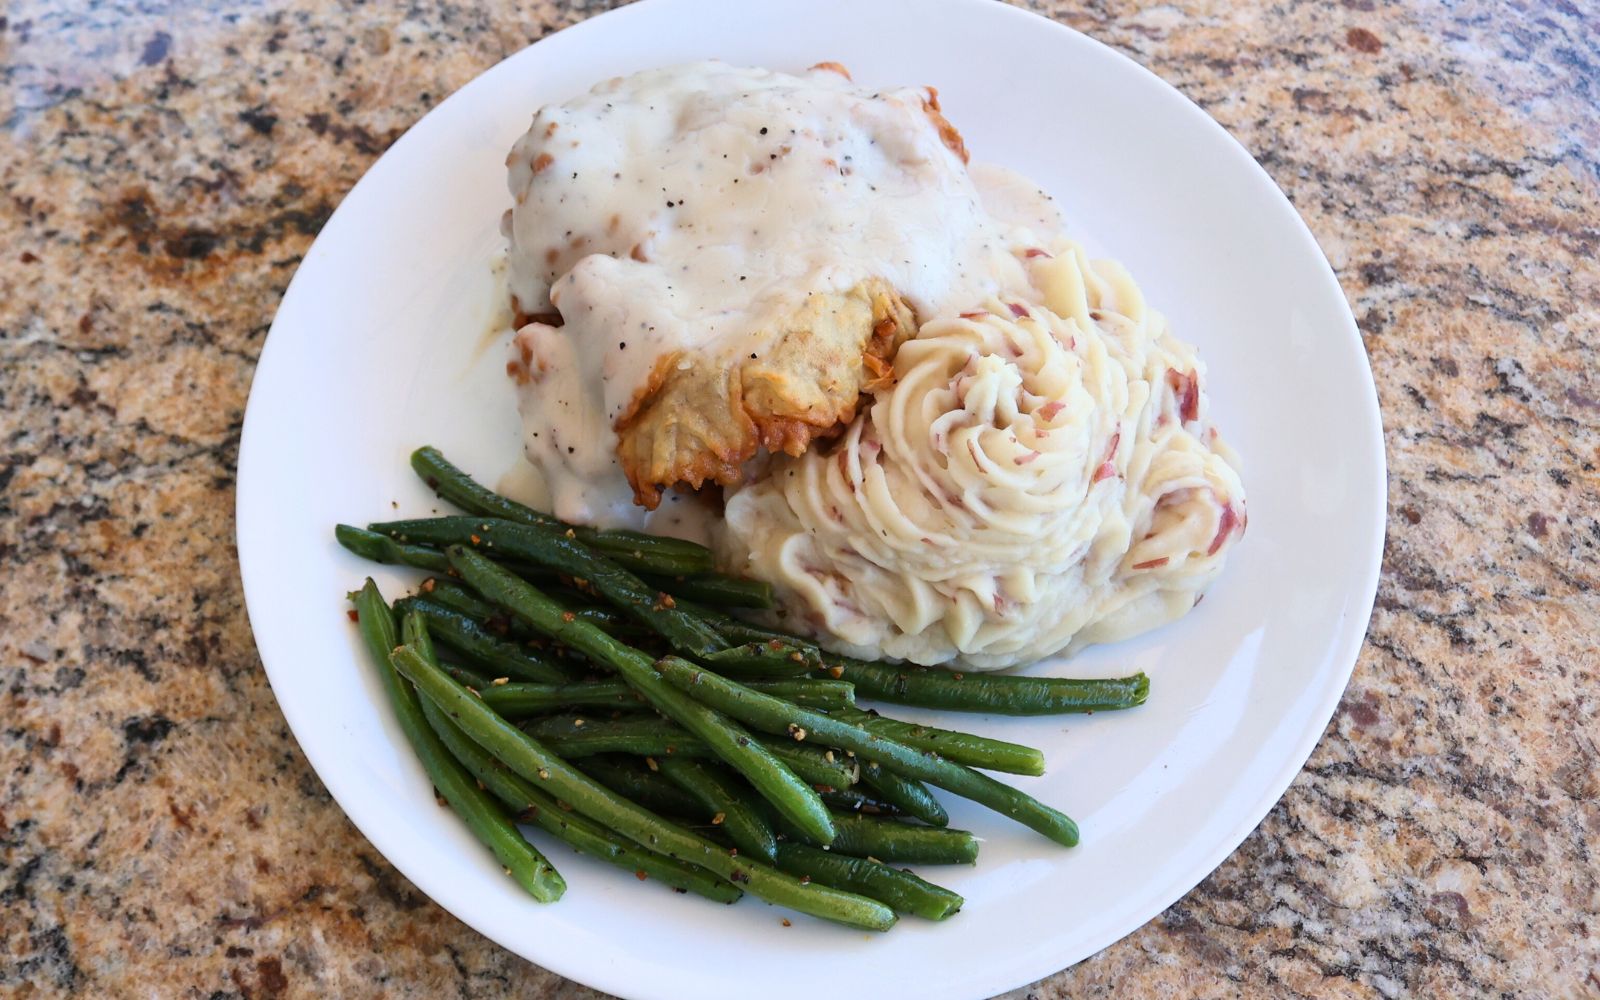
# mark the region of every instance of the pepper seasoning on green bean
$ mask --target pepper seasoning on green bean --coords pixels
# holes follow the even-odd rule
[[[887,930],[897,911],[941,920],[961,907],[961,896],[881,862],[973,863],[978,842],[969,832],[946,829],[949,815],[923,782],[978,801],[1070,847],[1079,835],[1070,818],[972,767],[1030,775],[1043,773],[1043,754],[1020,744],[888,718],[856,706],[858,697],[938,709],[1019,715],[1104,711],[1142,705],[1150,684],[1143,674],[1106,681],[976,674],[859,660],[826,652],[810,640],[735,618],[724,609],[772,607],[769,584],[715,574],[708,549],[676,539],[570,525],[490,491],[426,446],[412,455],[412,466],[435,491],[470,514],[335,528],[338,544],[366,559],[441,573],[388,610],[370,580],[356,599],[362,628],[404,728],[439,791],[532,895],[553,899],[565,884],[498,805],[584,852],[673,887],[721,901],[738,899],[740,885],[763,899],[853,926]],[[707,825],[701,837],[655,816],[640,804]],[[440,664],[431,650],[434,635],[465,665]],[[395,647],[396,614],[404,616],[404,646]]]
[[[412,468],[441,497],[470,513],[566,532],[629,569],[650,575],[650,581],[664,591],[729,607],[768,609],[773,603],[772,587],[763,581],[725,576],[715,573],[712,555],[704,546],[679,539],[626,530],[591,528],[567,523],[486,489],[445,459],[437,449],[425,446],[412,453]]]
[[[731,903],[743,896],[739,888],[689,864],[643,848],[612,833],[591,819],[561,807],[559,803],[523,778],[506,769],[479,745],[468,739],[431,699],[421,698],[422,713],[448,749],[473,777],[508,807],[520,821],[532,823],[581,852],[592,855],[638,876],[653,878],[673,888],[695,893],[716,902]]]
[[[372,524],[369,528],[401,541],[415,541],[472,551],[487,565],[495,565],[476,549],[527,560],[586,581],[587,585],[669,641],[675,648],[690,655],[705,655],[727,647],[727,642],[709,625],[676,607],[676,600],[572,536],[548,528],[491,518],[446,517]],[[497,565],[493,568],[522,584],[528,582]],[[468,579],[487,599],[496,600],[477,581]],[[451,558],[452,566],[465,577],[458,560]]]
[[[882,763],[887,769],[941,787],[1008,816],[1066,847],[1077,845],[1078,828],[1070,818],[1021,791],[971,769],[943,759],[933,752],[923,751],[870,732],[855,725],[757,692],[676,657],[665,657],[655,665],[662,677],[702,702],[763,731],[813,739],[822,744],[836,746]]]
[[[517,623],[495,606],[479,597],[471,588],[448,576],[431,576],[422,581],[415,596],[443,606],[467,616],[496,635],[524,640],[532,636],[532,631]],[[440,556],[448,568],[448,560],[441,551]]]
[[[357,556],[383,564],[404,565],[437,572],[447,571],[450,565],[442,550],[432,546],[406,544],[398,542],[386,535],[344,524],[335,526],[335,538],[340,545]]]
[[[928,882],[910,873],[870,859],[847,856],[799,844],[783,843],[778,845],[776,863],[781,870],[827,885],[875,898],[899,912],[909,913],[931,920],[942,920],[957,912],[964,903],[964,898],[952,891]]]
[[[785,671],[785,676],[800,672],[782,665],[785,661],[855,684],[857,696],[891,703],[954,711],[1021,716],[1072,714],[1125,709],[1144,704],[1149,692],[1149,678],[1142,673],[1114,679],[1079,679],[962,672],[935,668],[870,662],[828,653],[804,638],[746,622],[713,608],[689,601],[680,601],[680,606],[716,629],[736,649],[706,661],[720,672],[732,675],[734,666],[747,668],[743,676],[774,676],[760,672],[763,667]]]
[[[667,822],[590,779],[494,713],[490,708],[409,647],[401,647],[390,657],[395,666],[423,695],[436,703],[467,736],[516,773],[576,810],[644,847],[710,870],[762,899],[815,916],[868,930],[888,930],[896,920],[893,910],[874,900],[797,879],[747,859],[732,856],[723,848]]]
[[[851,814],[834,816],[838,836],[826,850],[845,856],[868,858],[894,863],[938,865],[970,865],[976,862],[979,851],[978,840],[969,831],[917,825],[869,815]],[[776,826],[791,840],[822,847],[779,819]]]
[[[894,807],[899,812],[936,827],[948,826],[948,814],[928,788],[920,782],[885,769],[875,761],[866,761],[861,766],[861,783],[880,799]]]
[[[525,647],[502,639],[468,616],[423,598],[401,598],[394,605],[399,614],[417,613],[427,621],[430,629],[445,645],[458,652],[480,671],[495,677],[506,676],[539,683],[557,684],[569,681],[568,673]]]
[[[701,807],[698,801],[661,775],[659,768],[652,770],[639,761],[618,755],[597,755],[569,760],[575,768],[624,797],[656,813],[677,819],[688,819],[695,816]],[[557,746],[547,744],[555,752],[566,758]]]
[[[423,717],[417,694],[409,683],[398,674],[392,664],[391,651],[398,645],[392,612],[370,577],[361,590],[352,596],[362,637],[378,670],[395,715],[436,790],[484,844],[489,846],[506,870],[531,896],[544,903],[558,900],[566,889],[565,881],[545,857],[525,839],[495,801],[482,791],[443,745]],[[419,648],[428,649],[426,635],[418,619],[407,626],[414,631]]]
[[[1035,748],[958,731],[940,729],[883,717],[874,712],[862,711],[849,707],[828,710],[830,715],[855,724],[868,731],[916,748],[936,753],[948,760],[974,767],[1029,776],[1038,776],[1044,774],[1045,764],[1043,754]]]
[[[566,758],[582,758],[602,754],[622,754],[643,758],[683,757],[702,760],[718,758],[710,746],[670,720],[637,712],[624,718],[597,718],[581,715],[550,716],[524,723],[523,730]],[[859,778],[859,766],[851,757],[819,748],[800,746],[791,741],[754,736],[754,740],[809,785],[846,789]],[[483,699],[493,707],[495,697]]]
[[[676,757],[661,759],[659,766],[661,773],[687,793],[697,799],[707,812],[709,822],[715,826],[721,826],[729,838],[744,853],[771,862],[775,860],[777,843],[776,836],[759,807],[741,792],[734,777],[716,766]]]
[[[651,658],[619,642],[590,624],[580,621],[529,584],[475,551],[453,545],[447,552],[456,571],[483,594],[537,630],[564,643],[593,660],[612,669],[659,710],[705,742],[725,762],[747,778],[786,818],[824,845],[832,841],[833,829],[829,814],[814,789],[751,737],[743,726],[666,684],[653,670]]]
[[[497,518],[567,532],[630,568],[672,575],[707,572],[713,569],[711,553],[703,547],[690,542],[626,530],[604,530],[572,525],[500,495],[484,487],[446,459],[435,447],[423,446],[412,453],[411,464],[416,474],[442,498],[473,515]]]
[[[544,684],[530,683],[514,683],[494,684],[478,690],[479,696],[500,715],[513,719],[537,714],[541,712],[572,708],[599,708],[615,710],[639,709],[647,707],[642,698],[622,681],[601,681],[590,683]]]

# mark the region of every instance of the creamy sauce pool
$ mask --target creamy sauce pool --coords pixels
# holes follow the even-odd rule
[[[993,167],[973,171],[944,143],[924,90],[858,88],[838,72],[820,69],[798,76],[704,61],[607,81],[579,99],[542,108],[507,160],[514,206],[503,224],[510,242],[509,285],[520,313],[560,313],[561,326],[532,323],[519,334],[513,368],[519,376],[526,456],[542,474],[559,517],[605,526],[648,525],[617,462],[613,423],[635,397],[662,353],[688,348],[710,363],[763,350],[762,335],[810,292],[845,291],[871,276],[886,279],[923,318],[955,311],[1002,290],[1028,287],[1014,250],[1028,238],[1022,227],[1053,234],[1062,227],[1051,203],[1031,185]]]

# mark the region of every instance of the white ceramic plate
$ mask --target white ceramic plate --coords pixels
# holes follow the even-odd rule
[[[1068,29],[1015,9],[982,0],[647,0],[557,34],[497,65],[440,105],[394,145],[350,193],[307,254],[277,315],[252,388],[240,460],[237,543],[256,642],[285,716],[324,784],[371,842],[423,891],[483,934],[548,969],[625,997],[981,997],[1023,984],[1083,959],[1141,925],[1198,883],[1245,838],[1289,784],[1324,729],[1352,670],[1374,595],[1382,539],[1385,477],[1378,410],[1366,357],[1340,288],[1303,222],[1253,159],[1195,105],[1132,61]],[[705,56],[794,71],[825,58],[845,62],[862,82],[933,84],[976,157],[1019,169],[1057,195],[1076,234],[1128,265],[1152,301],[1208,361],[1215,416],[1245,459],[1251,529],[1203,606],[1173,627],[1034,672],[1152,676],[1152,699],[1142,710],[1083,718],[950,720],[1047,750],[1050,775],[1017,781],[1081,822],[1083,845],[1066,851],[992,814],[952,801],[952,822],[985,837],[977,867],[926,872],[966,896],[965,911],[940,925],[907,918],[887,936],[847,931],[749,900],[727,908],[667,892],[549,845],[571,888],[558,905],[532,904],[432,796],[345,618],[343,595],[373,569],[334,546],[332,524],[427,513],[435,504],[407,470],[408,451],[429,442],[490,481],[514,462],[520,437],[500,346],[484,336],[493,325],[504,155],[541,103],[568,98],[607,76]],[[415,575],[376,572],[391,596]]]

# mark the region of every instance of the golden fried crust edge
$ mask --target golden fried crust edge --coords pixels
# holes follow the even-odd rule
[[[892,358],[901,343],[915,331],[915,318],[909,306],[883,281],[874,277],[841,294],[810,296],[795,317],[786,322],[766,355],[728,366],[675,351],[658,359],[646,381],[614,424],[618,439],[618,459],[641,507],[656,509],[663,491],[681,485],[697,490],[710,481],[729,487],[740,481],[742,466],[760,451],[802,455],[814,441],[837,435],[856,414],[863,393],[892,384]]]

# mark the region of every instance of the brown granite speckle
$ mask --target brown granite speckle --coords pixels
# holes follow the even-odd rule
[[[0,20],[0,559],[0,995],[247,997],[322,995],[591,997],[462,928],[398,876],[346,822],[298,753],[259,670],[240,598],[232,545],[233,473],[245,393],[273,308],[312,237],[371,160],[434,103],[506,54],[611,2],[330,7],[292,0],[87,8],[22,0]],[[1600,997],[1599,730],[1600,518],[1600,43],[1592,10],[1561,0],[1313,4],[1035,0],[1029,4],[1126,52],[1192,96],[1250,148],[1304,214],[1339,273],[1371,355],[1385,417],[1391,474],[1390,538],[1369,640],[1340,710],[1307,768],[1254,835],[1195,891],[1127,940],[1014,996]]]

